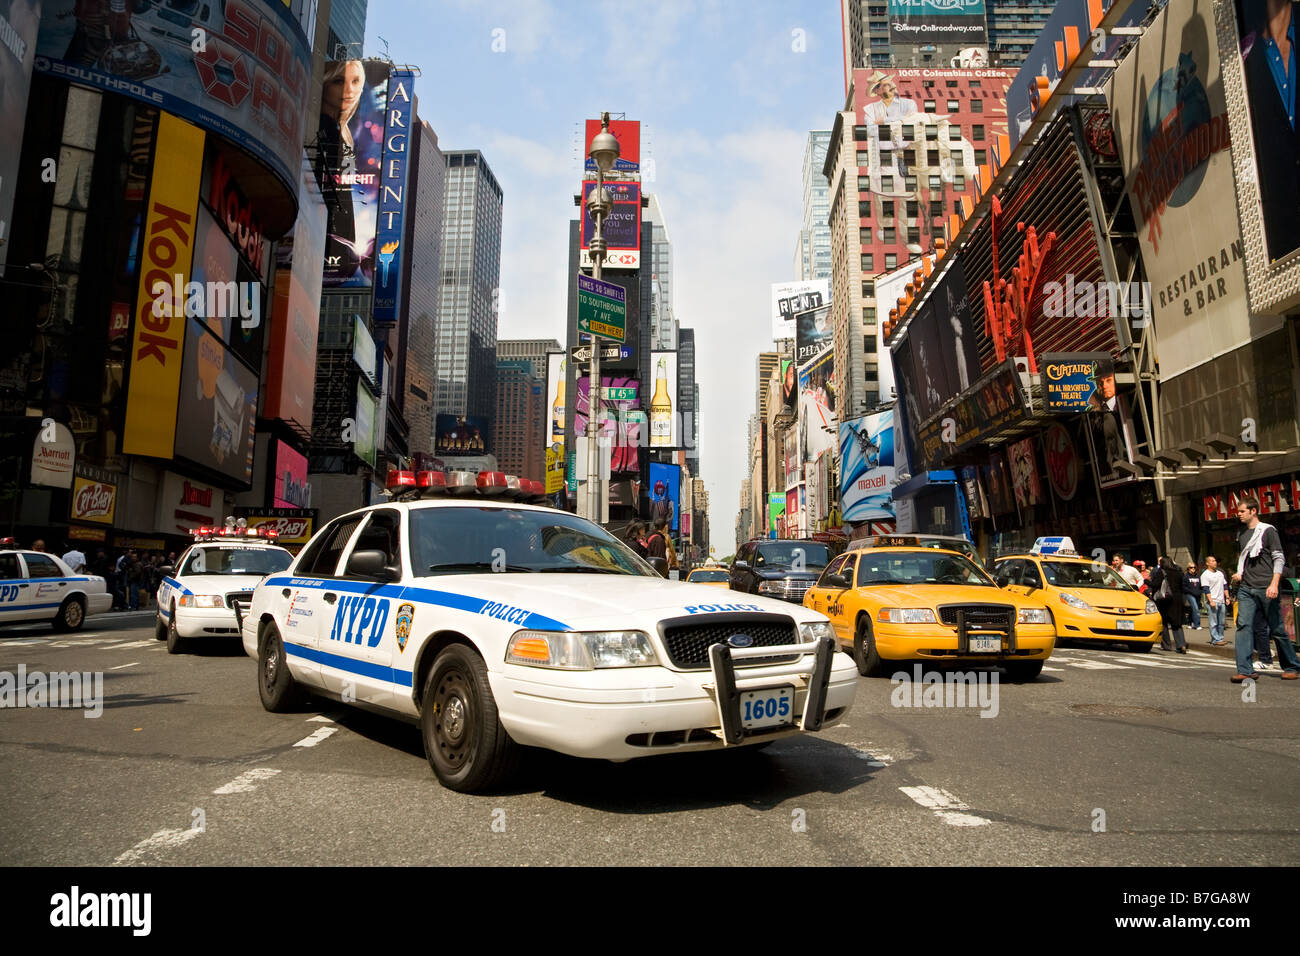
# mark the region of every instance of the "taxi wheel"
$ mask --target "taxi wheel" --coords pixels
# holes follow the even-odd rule
[[[502,725],[490,687],[486,667],[477,653],[462,644],[451,644],[440,652],[427,679],[421,700],[421,729],[427,758],[440,783],[451,790],[472,793],[492,790],[504,783],[515,770],[521,755],[521,747],[511,739]]]
[[[169,654],[175,654],[182,653],[186,648],[187,643],[185,639],[180,636],[176,627],[176,609],[174,605],[171,608],[171,613],[167,628],[166,641],[167,639],[167,650]]]
[[[277,713],[293,711],[301,705],[305,696],[302,687],[291,675],[279,631],[273,623],[268,623],[261,634],[258,659],[258,689],[262,704],[267,711]]]
[[[1030,682],[1036,679],[1041,673],[1043,666],[1043,661],[1027,661],[1023,662],[1007,662],[1003,664],[1008,680],[1014,683]]]
[[[856,628],[853,647],[853,657],[861,676],[874,677],[884,676],[886,668],[876,649],[869,618],[861,617]]]
[[[53,622],[54,630],[60,632],[73,632],[81,629],[85,618],[85,607],[78,597],[70,597],[63,602]]]

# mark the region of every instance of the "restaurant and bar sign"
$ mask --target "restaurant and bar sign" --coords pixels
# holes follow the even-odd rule
[[[972,388],[948,403],[918,429],[917,445],[927,470],[939,470],[947,457],[977,445],[1009,424],[1025,417],[1025,405],[1013,359],[1008,359],[985,376]]]

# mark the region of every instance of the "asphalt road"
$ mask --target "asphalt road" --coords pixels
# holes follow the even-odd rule
[[[1229,680],[1231,661],[1200,651],[1182,656],[1091,647],[1060,647],[1038,682],[997,685],[997,716],[981,717],[979,708],[894,706],[891,681],[861,679],[855,709],[825,733],[775,742],[767,751],[676,755],[615,764],[535,753],[512,793],[484,798],[442,790],[427,766],[416,727],[324,702],[300,714],[269,715],[257,700],[254,663],[233,642],[200,644],[195,653],[171,657],[153,635],[151,614],[110,614],[90,619],[83,633],[65,638],[40,625],[0,631],[0,672],[89,671],[103,673],[103,715],[90,720],[77,709],[0,708],[0,862],[12,865],[483,864],[651,864],[1282,865],[1300,863],[1296,793],[1300,755],[1300,682],[1281,682],[1276,669],[1260,679],[1252,702]]]

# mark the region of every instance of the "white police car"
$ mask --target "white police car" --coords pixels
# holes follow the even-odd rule
[[[389,476],[395,499],[344,515],[321,528],[287,571],[260,582],[243,623],[243,647],[258,660],[258,689],[265,709],[278,712],[295,706],[305,690],[420,722],[429,763],[445,787],[470,792],[495,788],[508,776],[522,744],[579,756],[621,760],[653,754],[751,744],[821,727],[851,707],[857,674],[848,656],[836,654],[832,629],[824,615],[785,602],[747,595],[732,604],[711,587],[666,580],[641,558],[595,524],[566,512],[521,502],[542,499],[540,483],[492,472],[395,472]],[[432,494],[407,499],[405,489],[416,483]]]
[[[293,560],[292,553],[274,543],[275,533],[236,525],[235,519],[228,519],[224,528],[200,528],[195,533],[195,543],[185,551],[170,574],[163,578],[157,593],[156,638],[166,640],[169,653],[181,653],[187,638],[226,635],[234,637],[240,633],[240,613],[247,609],[255,586],[266,576],[286,569]]]
[[[102,577],[75,573],[57,556],[40,552],[20,550],[0,550],[0,623],[50,622],[56,631],[67,632],[80,630],[87,615],[106,612],[111,608],[113,599]]]

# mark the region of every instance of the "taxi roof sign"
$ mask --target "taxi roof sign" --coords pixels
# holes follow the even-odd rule
[[[1038,537],[1029,553],[1037,555],[1055,554],[1065,556],[1078,556],[1071,536],[1056,536],[1054,537]]]

